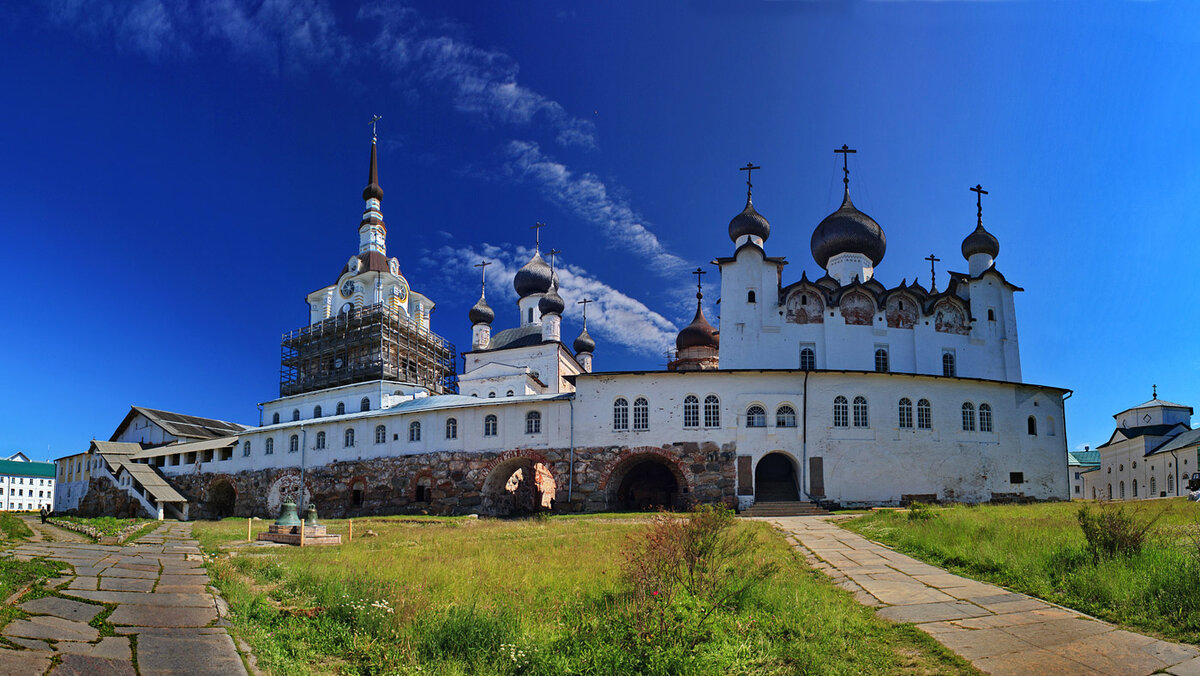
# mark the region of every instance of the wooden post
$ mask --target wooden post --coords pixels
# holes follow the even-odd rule
[[[353,534],[353,523],[352,519],[350,520],[349,520],[348,543],[352,542]]]
[[[304,521],[301,521],[300,530],[300,545],[301,547],[305,546],[305,533],[306,527]]]
[[[247,519],[247,542],[251,542],[252,517]]]

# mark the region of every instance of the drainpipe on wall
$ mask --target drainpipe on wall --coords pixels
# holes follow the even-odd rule
[[[1063,432],[1064,446],[1068,447],[1066,438],[1067,432],[1067,428],[1065,410],[1065,401],[1073,396],[1073,391],[1068,390],[1066,394],[1062,399],[1062,406],[1061,413]],[[1071,469],[1069,463],[1066,468],[1067,472],[1067,501],[1073,500],[1072,487],[1073,479],[1071,475]],[[1081,494],[1081,498],[1086,498],[1086,495]]]
[[[809,477],[807,451],[807,386],[810,370],[805,370],[802,394],[802,466],[801,470],[804,477],[801,488],[805,496],[811,501],[812,497],[809,491]]]
[[[264,408],[261,403],[257,405],[259,416],[259,422],[258,424],[260,428],[263,424],[263,418]]]
[[[574,465],[574,457],[575,453],[574,444],[574,418],[573,395],[568,399],[570,407],[570,422],[569,426],[570,444],[569,469],[568,474],[568,508],[570,509],[572,504]]]
[[[1176,451],[1170,451],[1174,459],[1174,470],[1173,472],[1175,476],[1174,487],[1175,495],[1177,498],[1180,494],[1179,477],[1179,465],[1178,456],[1176,455]]]

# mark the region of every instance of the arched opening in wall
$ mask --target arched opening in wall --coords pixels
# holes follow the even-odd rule
[[[648,453],[629,457],[617,465],[610,475],[608,482],[609,497],[608,504],[610,509],[629,511],[644,511],[660,509],[685,509],[686,481],[675,464],[658,454]]]
[[[350,503],[352,507],[361,507],[365,499],[366,483],[364,479],[355,479],[350,485]]]
[[[505,517],[519,517],[553,509],[557,488],[553,475],[545,464],[530,458],[519,457],[510,459],[497,465],[485,480],[482,492],[481,513],[488,516]]]
[[[766,455],[759,461],[755,470],[755,502],[799,501],[799,497],[796,466],[793,460],[784,453],[774,452]]]
[[[211,516],[216,519],[220,519],[234,515],[237,493],[231,482],[227,479],[222,478],[216,480],[209,486],[206,506]]]

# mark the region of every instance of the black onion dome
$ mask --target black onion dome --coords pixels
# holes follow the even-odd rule
[[[557,284],[552,284],[550,289],[539,301],[538,307],[541,315],[553,314],[557,314],[561,315],[565,307],[565,303],[557,291]]]
[[[547,292],[551,287],[554,276],[550,267],[536,251],[531,260],[518,270],[514,278],[514,287],[519,296],[523,298],[535,294]]]
[[[751,201],[748,199],[745,208],[730,221],[728,230],[730,238],[735,242],[741,237],[748,235],[758,237],[765,241],[769,236],[770,225],[766,218],[756,211]]]
[[[696,315],[690,324],[681,330],[677,336],[676,345],[678,350],[695,347],[710,347],[717,348],[720,344],[715,328],[708,322],[703,313],[700,303],[698,303]]]
[[[470,308],[469,313],[469,320],[472,325],[483,323],[487,324],[491,324],[495,317],[494,311],[490,307],[482,295],[475,305]]]
[[[368,184],[363,192],[363,200],[365,201],[373,198],[381,200],[383,196],[383,191],[378,182],[377,159],[376,145],[373,141],[371,149]]]
[[[583,353],[593,353],[596,345],[596,343],[588,333],[585,326],[579,336],[574,340],[573,347],[576,354]]]
[[[998,239],[979,224],[974,231],[963,240],[961,249],[963,257],[969,260],[972,255],[979,253],[984,253],[993,258],[997,257],[999,252],[999,244]]]
[[[852,202],[847,188],[841,207],[821,221],[814,231],[811,240],[811,250],[816,261],[822,268],[826,268],[829,258],[842,253],[858,253],[868,256],[876,267],[881,262],[886,250],[886,236],[877,222],[857,209]]]

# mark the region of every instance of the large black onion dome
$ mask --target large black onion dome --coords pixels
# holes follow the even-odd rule
[[[472,325],[483,323],[486,324],[491,324],[495,317],[494,311],[490,307],[482,295],[475,305],[470,308],[469,313],[469,320]]]
[[[550,289],[539,301],[538,307],[541,315],[553,314],[557,314],[561,315],[565,307],[565,303],[557,291],[557,284],[552,284]]]
[[[536,251],[531,260],[518,270],[514,278],[514,287],[519,296],[523,298],[535,294],[547,292],[551,287],[554,276],[550,267]]]
[[[695,347],[710,347],[715,348],[719,347],[719,338],[715,328],[708,322],[703,313],[700,303],[698,301],[696,314],[692,322],[681,330],[677,336],[676,345],[678,350]]]
[[[574,340],[573,347],[576,354],[583,353],[593,353],[597,344],[588,333],[585,326],[579,336]]]
[[[886,251],[886,236],[877,222],[854,207],[847,188],[841,207],[821,221],[814,231],[811,240],[811,249],[815,260],[822,268],[826,268],[829,258],[842,253],[858,253],[868,256],[875,267],[880,263]]]
[[[383,196],[383,191],[378,182],[377,161],[377,156],[376,145],[373,141],[371,150],[368,184],[362,193],[364,201],[374,198],[381,200]]]
[[[979,224],[974,231],[963,240],[961,249],[963,257],[969,260],[972,255],[979,253],[984,253],[993,258],[997,257],[999,252],[999,244],[998,239]]]
[[[765,240],[769,237],[770,225],[766,218],[756,211],[751,201],[748,199],[745,208],[730,221],[728,230],[730,238],[735,242],[743,236],[749,235]]]

